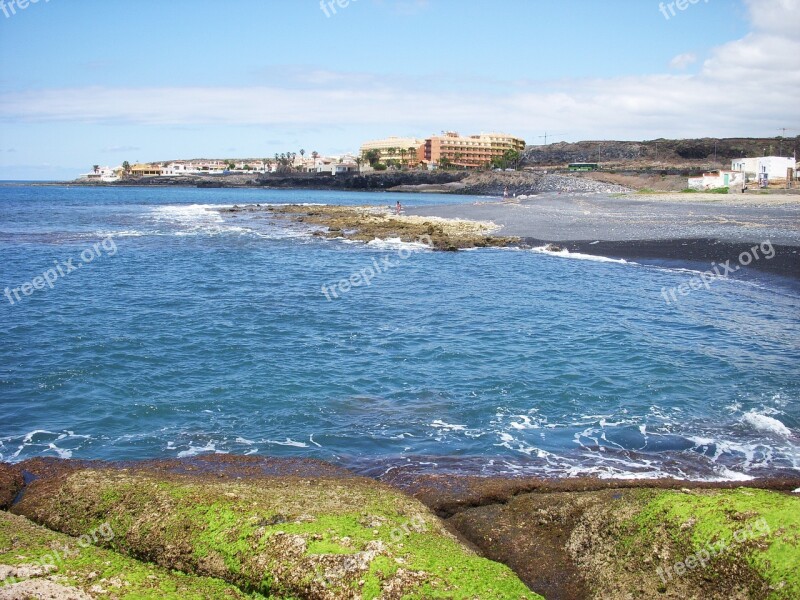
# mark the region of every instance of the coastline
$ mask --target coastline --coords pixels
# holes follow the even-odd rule
[[[48,458],[31,459],[15,465],[0,464],[0,507],[18,516],[0,513],[0,538],[41,525],[40,535],[66,534],[76,541],[87,525],[102,523],[111,535],[98,545],[133,558],[145,557],[160,566],[195,577],[214,577],[237,590],[273,594],[279,590],[297,597],[320,598],[321,589],[305,587],[301,573],[320,562],[336,568],[327,584],[339,590],[335,597],[363,597],[343,590],[365,586],[367,565],[396,555],[401,564],[412,564],[424,553],[413,578],[395,567],[374,582],[387,598],[427,598],[424,585],[448,585],[448,598],[581,598],[624,598],[632,594],[677,598],[699,594],[709,598],[729,598],[732,584],[750,591],[748,597],[791,598],[798,585],[793,569],[798,558],[797,541],[800,477],[719,483],[653,480],[558,479],[390,475],[379,482],[318,460],[212,455],[193,458],[112,463]],[[694,574],[666,579],[663,570],[695,551],[682,540],[705,521],[720,529],[758,526],[786,548],[780,560],[766,569],[744,568],[756,546],[730,547],[724,561],[712,561]],[[454,559],[475,578],[471,584],[440,569]],[[235,549],[255,544],[267,531],[273,549],[253,546],[254,557]],[[255,581],[249,574],[268,554],[273,562]],[[213,561],[191,559],[192,550],[217,556]],[[527,594],[510,578],[512,570],[532,592]],[[213,522],[217,513],[227,515],[222,531]],[[692,509],[693,520],[668,516]],[[348,516],[355,509],[363,526],[353,525]],[[423,556],[431,542],[437,550],[437,558]],[[385,523],[399,517],[398,527],[389,531]],[[633,538],[636,558],[624,548]],[[260,528],[247,525],[259,514]],[[93,584],[76,575],[77,586]],[[6,555],[0,564],[19,563]],[[599,563],[591,559],[594,554],[606,557]],[[214,508],[208,514],[203,507],[210,502]],[[209,539],[205,528],[217,532]]]

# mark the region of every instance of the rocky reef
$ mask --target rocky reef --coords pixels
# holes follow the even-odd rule
[[[431,598],[538,599],[508,567],[481,557],[462,543],[423,504],[379,482],[366,478],[267,474],[240,480],[222,472],[212,475],[138,467],[120,469],[89,467],[82,469],[52,470],[29,485],[13,512],[77,540],[87,538],[118,555],[149,564],[204,579],[196,585],[207,585],[210,579],[255,597],[327,600],[366,598]],[[38,552],[26,547],[21,529],[15,533],[14,527],[31,528],[26,522],[8,518],[9,536],[0,540],[0,559],[14,566],[31,562]],[[66,578],[62,583],[92,594],[92,581]],[[93,569],[102,557],[80,554],[81,560],[90,562]],[[209,598],[229,598],[222,589]],[[41,552],[47,552],[47,542],[37,544]],[[103,578],[118,577],[105,570]],[[116,589],[127,589],[124,580]]]
[[[303,205],[247,205],[220,209],[220,213],[229,217],[245,214],[265,213],[277,219],[285,219],[318,227],[317,235],[329,238],[341,238],[353,241],[367,242],[377,239],[399,239],[404,242],[422,243],[436,250],[455,251],[460,249],[480,247],[504,247],[519,244],[519,238],[495,236],[491,232],[497,228],[494,224],[454,219],[397,215],[384,208],[362,207]]]
[[[0,495],[15,499],[10,512],[0,512],[0,600],[7,598],[263,598],[296,600],[453,598],[474,599],[626,599],[631,598],[788,599],[800,597],[800,500],[795,479],[755,482],[756,487],[664,481],[548,480],[440,477],[390,478],[382,483],[320,461],[208,456],[194,459],[117,464],[39,459],[12,466],[0,465]]]

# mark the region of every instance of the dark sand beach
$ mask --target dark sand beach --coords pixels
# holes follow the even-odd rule
[[[508,201],[487,199],[478,203],[409,209],[410,215],[466,219],[493,223],[498,226],[495,235],[519,237],[534,246],[554,243],[570,251],[631,260],[673,261],[711,264],[737,261],[740,254],[749,250],[756,244],[770,242],[776,250],[773,259],[752,261],[749,267],[786,276],[800,277],[800,196],[785,194],[758,195],[674,194],[624,196],[547,194]]]

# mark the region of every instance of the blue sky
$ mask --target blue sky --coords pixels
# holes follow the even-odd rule
[[[666,19],[657,2],[644,0],[354,0],[327,17],[318,0],[185,0],[124,2],[117,0],[40,0],[7,16],[0,10],[0,179],[71,178],[95,165],[201,157],[260,157],[302,148],[330,154],[356,149],[362,141],[390,135],[425,135],[451,128],[467,133],[498,130],[517,134],[536,144],[547,130],[562,140],[703,136],[777,135],[777,128],[795,126],[798,79],[785,73],[797,59],[798,0],[698,0]],[[771,71],[780,58],[783,77]]]

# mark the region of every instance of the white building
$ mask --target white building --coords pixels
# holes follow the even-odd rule
[[[787,176],[787,169],[791,169],[791,173],[792,178],[796,178],[796,165],[795,158],[791,157],[788,158],[773,156],[767,157],[745,158],[732,160],[731,170],[745,173],[748,180],[759,180],[765,177],[769,180],[785,180]]]
[[[121,166],[114,168],[108,166],[98,167],[97,169],[85,174],[81,175],[79,179],[85,179],[91,181],[98,181],[110,183],[117,181],[121,178],[122,168]]]
[[[695,178],[689,178],[688,185],[690,189],[702,191],[727,187],[742,188],[745,182],[744,175],[741,171],[728,171],[722,170],[705,173],[701,177]]]

